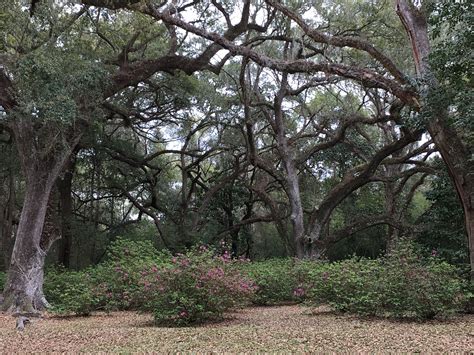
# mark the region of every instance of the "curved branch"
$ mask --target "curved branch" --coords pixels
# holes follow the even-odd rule
[[[300,59],[296,60],[288,60],[274,59],[243,46],[237,45],[223,36],[215,32],[209,32],[203,29],[197,27],[177,17],[173,16],[168,13],[158,11],[155,7],[150,6],[143,12],[156,19],[179,27],[189,32],[211,41],[234,54],[249,58],[256,63],[264,67],[287,73],[324,73],[330,75],[336,75],[351,79],[362,84],[367,87],[378,88],[383,89],[392,93],[405,103],[415,107],[419,106],[416,96],[416,92],[412,88],[407,88],[395,80],[390,79],[371,70],[357,67],[334,63],[317,63],[307,60]]]
[[[309,230],[310,238],[313,243],[321,237],[320,233],[323,227],[327,222],[332,212],[349,194],[368,183],[380,164],[386,157],[403,148],[407,145],[419,139],[424,130],[418,130],[410,134],[404,136],[398,140],[386,146],[376,153],[370,162],[364,165],[355,172],[354,171],[347,173],[343,180],[331,189],[317,209],[311,214],[309,221]]]
[[[329,244],[333,244],[339,241],[356,233],[375,226],[380,225],[389,225],[398,230],[405,231],[413,228],[413,226],[404,224],[391,217],[387,215],[382,215],[378,216],[371,216],[366,218],[360,219],[355,222],[348,225],[330,234],[329,237],[320,242],[326,246]]]
[[[264,0],[270,5],[295,22],[296,22],[306,35],[316,42],[331,45],[337,47],[349,47],[363,51],[367,53],[383,65],[383,66],[396,80],[402,84],[407,84],[408,82],[405,75],[399,70],[390,58],[389,58],[371,44],[361,38],[350,36],[333,36],[325,34],[315,29],[313,29],[305,22],[301,16],[274,0]]]

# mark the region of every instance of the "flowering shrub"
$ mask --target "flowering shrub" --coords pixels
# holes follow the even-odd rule
[[[409,246],[403,246],[398,250],[389,256],[377,260],[357,259],[351,259],[315,268],[308,276],[308,299],[313,304],[327,303],[337,310],[364,315],[374,315],[398,318],[412,318],[425,319],[437,316],[446,316],[456,312],[461,309],[465,300],[463,293],[463,282],[457,275],[454,267],[433,257],[423,259],[417,256]]]
[[[106,261],[96,267],[80,272],[66,271],[62,269],[49,269],[46,274],[44,289],[46,297],[54,306],[53,311],[60,313],[88,314],[94,310],[133,309],[153,313],[157,324],[184,325],[222,317],[224,311],[251,302],[262,305],[305,301],[310,304],[328,304],[336,310],[364,315],[374,315],[401,318],[415,318],[422,319],[449,315],[461,309],[467,298],[473,295],[459,277],[454,267],[440,260],[436,254],[426,258],[419,257],[410,246],[402,245],[391,255],[376,260],[360,259],[351,259],[335,263],[278,259],[252,263],[242,260],[231,260],[230,254],[224,250],[218,253],[205,247],[175,256],[159,253],[150,244],[119,239],[110,249]]]
[[[51,311],[60,314],[67,314],[74,313],[80,315],[88,315],[97,308],[98,300],[94,295],[93,288],[93,283],[90,276],[87,272],[67,271],[63,268],[47,269],[44,285],[44,289],[45,297],[52,306]]]
[[[45,294],[53,305],[53,311],[62,314],[74,313],[84,315],[96,310],[132,309],[153,312],[157,323],[182,325],[220,317],[224,311],[232,307],[243,305],[255,291],[255,286],[250,280],[242,276],[235,266],[240,261],[231,261],[230,254],[224,251],[221,256],[214,256],[214,252],[202,247],[198,250],[174,257],[169,254],[157,252],[150,243],[142,242],[135,242],[122,239],[118,239],[109,249],[106,260],[97,266],[81,272],[66,271],[62,269],[52,269],[47,272],[45,287]]]
[[[150,241],[135,241],[119,238],[111,244],[108,249],[105,261],[89,271],[91,277],[94,285],[93,292],[94,296],[97,301],[97,308],[108,310],[127,310],[134,309],[136,310],[141,308],[141,291],[139,284],[144,272],[161,269],[170,263],[171,256],[166,253],[161,253],[156,250]]]
[[[461,310],[466,300],[466,296],[463,292],[464,282],[457,276],[455,267],[441,260],[434,254],[428,258],[421,258],[417,256],[409,245],[401,245],[393,254],[381,260],[383,270],[385,275],[381,278],[382,284],[381,314],[399,318],[405,317],[416,318],[432,318],[436,316],[447,316]]]
[[[365,315],[373,314],[379,303],[380,292],[379,287],[379,277],[380,269],[378,261],[364,259],[360,260],[350,259],[341,262],[335,263],[320,264],[319,267],[313,269],[308,275],[308,297],[309,303],[316,304],[328,304],[333,308],[340,311],[349,312]]]
[[[271,305],[286,302],[302,301],[305,296],[305,289],[302,283],[302,268],[296,266],[304,263],[287,258],[288,259],[274,259],[258,262],[243,264],[242,271],[252,279],[258,287],[251,301],[257,305]]]
[[[172,259],[173,265],[156,271],[152,270],[142,277],[140,285],[143,297],[143,310],[153,312],[156,324],[161,324],[182,326],[211,319],[218,319],[222,317],[223,312],[231,308],[244,305],[252,296],[255,290],[254,284],[248,279],[242,276],[233,266],[228,253],[220,257],[215,257],[208,250],[200,250],[178,255]]]
[[[120,238],[110,245],[104,262],[92,268],[79,272],[56,268],[47,270],[45,280],[44,290],[46,298],[53,306],[52,311],[61,314],[76,314],[85,315],[95,310],[110,310],[141,309],[141,299],[139,283],[142,277],[143,270],[157,270],[170,263],[170,254],[159,253],[150,242],[128,240]]]

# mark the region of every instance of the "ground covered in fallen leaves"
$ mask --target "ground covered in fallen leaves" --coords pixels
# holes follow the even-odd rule
[[[432,321],[423,323],[411,322],[399,322],[380,319],[363,319],[352,316],[334,313],[323,307],[313,310],[298,306],[282,306],[280,307],[257,307],[244,309],[231,314],[222,322],[186,328],[173,328],[153,327],[151,315],[141,315],[131,312],[119,312],[107,314],[98,314],[88,317],[65,317],[61,318],[48,316],[40,320],[34,320],[22,333],[15,330],[15,320],[11,317],[0,313],[0,353],[63,352],[180,352],[184,351],[221,353],[222,352],[336,352],[340,351],[377,352],[397,351],[404,352],[445,352],[449,351],[474,353],[474,315],[463,315],[447,321]]]

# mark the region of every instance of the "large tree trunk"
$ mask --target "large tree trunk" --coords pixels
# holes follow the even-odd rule
[[[297,169],[295,165],[294,153],[289,145],[286,135],[286,130],[282,108],[282,103],[286,93],[287,74],[284,74],[280,90],[274,101],[275,117],[274,127],[279,154],[282,160],[285,170],[285,188],[290,204],[291,213],[290,218],[292,225],[292,235],[295,246],[297,258],[303,258],[307,256],[307,245],[305,236],[304,215],[300,192],[300,187]]]
[[[427,105],[430,103],[422,102],[421,110],[426,111],[430,118],[427,126],[428,130],[447,167],[450,176],[454,184],[464,211],[466,232],[468,237],[471,271],[471,280],[474,281],[474,162],[472,158],[473,150],[464,144],[461,137],[450,125],[447,104],[439,107],[424,107],[423,104]],[[417,73],[420,79],[426,83],[426,89],[422,100],[426,99],[431,93],[439,88],[439,84],[429,65],[430,46],[426,14],[422,9],[418,9],[408,0],[397,0],[397,12],[409,36],[412,46],[414,60]]]
[[[284,130],[277,134],[278,147],[283,164],[285,169],[286,191],[290,204],[291,213],[290,218],[292,226],[292,239],[295,245],[296,253],[296,257],[301,259],[307,257],[308,251],[305,235],[304,218],[304,213],[301,199],[299,179],[292,152],[288,145]]]
[[[4,310],[19,315],[38,315],[48,305],[43,294],[44,263],[46,255],[55,238],[55,233],[43,233],[51,190],[80,138],[80,135],[70,136],[70,146],[66,146],[64,141],[56,141],[44,136],[42,141],[35,138],[37,128],[33,124],[33,120],[26,118],[18,118],[12,124],[18,154],[26,184],[25,195],[9,269],[4,290]],[[52,211],[53,206],[49,206]]]
[[[290,202],[291,210],[291,220],[293,231],[293,239],[295,243],[296,251],[296,256],[299,258],[303,258],[307,256],[307,246],[305,240],[304,217],[300,194],[299,183],[296,169],[292,160],[284,161],[285,167],[287,173],[286,177],[287,181],[287,191]]]
[[[428,129],[444,161],[447,166],[448,172],[453,182],[464,212],[465,227],[468,239],[469,256],[471,269],[471,281],[474,281],[474,162],[472,159],[472,154],[466,146],[464,146],[458,134],[444,120],[436,119],[429,123]],[[440,117],[447,115],[447,111],[442,113]]]
[[[3,252],[1,263],[3,261],[3,269],[7,270],[10,263],[10,259],[13,248],[14,240],[14,232],[15,216],[17,212],[15,205],[16,200],[15,193],[15,186],[13,173],[11,170],[9,173],[8,181],[2,190],[2,192],[7,199],[3,202],[4,206],[0,211],[0,245]]]
[[[469,239],[469,251],[470,255],[471,275],[471,282],[474,282],[474,215],[473,202],[474,198],[471,193],[471,205],[469,209],[466,211],[465,209],[465,221],[468,235]]]
[[[59,178],[56,184],[58,188],[59,196],[59,202],[61,221],[61,242],[59,248],[58,257],[59,261],[64,267],[69,268],[71,267],[72,230],[72,186],[73,173],[75,162],[74,156],[69,160],[63,175],[63,176]]]
[[[12,313],[27,314],[32,315],[37,314],[46,307],[42,289],[43,283],[44,262],[47,250],[43,250],[40,244],[47,207],[48,202],[51,190],[51,185],[44,181],[39,180],[27,186],[23,209],[21,215],[9,269],[7,281],[5,285],[4,296],[4,309]]]

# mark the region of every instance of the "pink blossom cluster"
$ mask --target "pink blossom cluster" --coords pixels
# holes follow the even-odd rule
[[[298,287],[294,289],[293,294],[296,297],[303,297],[305,294],[305,290],[302,286],[298,286]]]
[[[116,265],[115,270],[122,278],[123,279],[125,280],[129,278],[129,273],[123,269],[122,268],[120,265]]]
[[[178,315],[179,318],[187,318],[189,316],[189,312],[187,310],[183,310],[179,312]]]
[[[224,262],[225,263],[227,263],[231,261],[231,256],[228,250],[225,250],[221,257],[220,256],[220,260]]]

